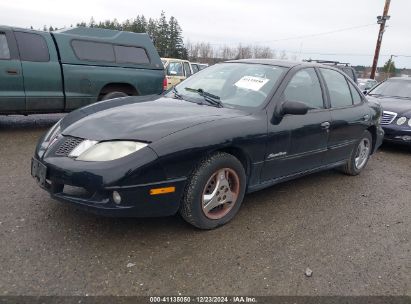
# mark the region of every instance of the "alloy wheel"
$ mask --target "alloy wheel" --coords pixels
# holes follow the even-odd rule
[[[240,180],[237,173],[233,169],[227,168],[222,168],[213,173],[207,182],[204,189],[202,199],[202,209],[206,217],[210,219],[221,219],[233,208],[237,200],[240,190]]]
[[[368,138],[363,138],[359,144],[357,150],[357,152],[355,158],[355,165],[358,170],[362,169],[366,163],[368,159],[370,152],[371,147],[370,146],[370,142]]]

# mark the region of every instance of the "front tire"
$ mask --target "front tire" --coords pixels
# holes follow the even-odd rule
[[[346,164],[341,168],[345,174],[354,176],[359,174],[366,166],[370,157],[372,149],[372,136],[370,132],[366,130],[360,140],[359,140],[351,153],[350,157]]]
[[[194,171],[187,183],[184,195],[179,212],[186,221],[198,228],[203,229],[212,229],[225,224],[231,220],[236,214],[240,207],[244,197],[246,185],[246,178],[245,171],[240,161],[229,153],[218,152],[203,160]]]

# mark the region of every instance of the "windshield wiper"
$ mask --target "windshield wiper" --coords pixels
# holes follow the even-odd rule
[[[174,99],[175,98],[182,100],[183,100],[183,98],[181,94],[180,94],[176,88],[177,87],[173,87],[172,91],[174,95]]]
[[[391,95],[375,94],[371,94],[373,93],[369,94],[367,94],[371,96],[384,97],[388,98],[401,99],[410,99],[411,97],[401,96]]]
[[[369,93],[366,95],[375,96],[384,96],[381,94]]]
[[[395,96],[389,96],[389,97],[397,99],[410,99],[411,97],[401,96],[397,96],[393,95]]]
[[[207,92],[200,88],[199,89],[195,89],[186,87],[185,90],[190,91],[188,92],[193,92],[197,93],[204,98],[205,101],[214,106],[221,107],[223,107],[223,105],[221,101],[219,96]]]

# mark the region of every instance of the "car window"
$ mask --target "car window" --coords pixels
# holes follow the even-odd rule
[[[352,69],[348,67],[342,67],[341,70],[347,74],[350,78],[354,80],[354,74]]]
[[[197,73],[199,70],[199,68],[197,64],[191,64],[192,70],[193,68],[193,73]]]
[[[143,48],[130,46],[125,46],[115,45],[114,48],[116,60],[116,62],[121,63],[145,64],[149,64],[151,62],[150,61],[146,52]]]
[[[324,104],[322,94],[321,86],[317,75],[314,68],[309,68],[298,71],[288,84],[284,92],[284,98],[289,101],[297,101],[305,103],[311,107],[316,108],[324,108]]]
[[[325,80],[329,93],[331,101],[331,107],[337,108],[340,107],[344,107],[352,105],[352,100],[350,91],[345,77],[340,73],[336,71],[329,69],[319,68]]]
[[[203,102],[203,98],[193,90],[200,89],[219,97],[224,106],[237,107],[249,107],[254,108],[263,104],[276,84],[280,80],[287,69],[283,67],[257,64],[235,63],[225,63],[211,66],[199,73],[193,75],[175,87],[184,98],[194,99]],[[169,97],[173,96],[171,91]]]
[[[50,59],[48,47],[44,37],[38,34],[22,32],[15,32],[15,35],[17,42],[20,55],[20,59],[23,61],[42,62],[46,62]]]
[[[10,59],[10,51],[8,45],[6,36],[4,33],[0,33],[0,59]]]
[[[185,62],[184,63],[184,67],[186,75],[186,77],[188,77],[192,75],[189,63]]]
[[[93,61],[98,61],[115,62],[115,56],[113,46],[110,44],[97,42],[78,40],[72,40],[72,46],[74,51],[77,57],[82,60]]]
[[[167,75],[172,76],[184,76],[183,70],[183,66],[181,62],[169,62],[167,69]]]
[[[362,102],[362,98],[361,96],[358,92],[356,88],[350,83],[349,84],[352,96],[353,102],[354,104],[358,104]]]

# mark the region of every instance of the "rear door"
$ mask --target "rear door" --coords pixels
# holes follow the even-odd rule
[[[19,51],[23,71],[24,83],[26,95],[26,110],[36,112],[52,112],[64,110],[64,98],[60,65],[54,43],[49,33],[39,33],[19,31],[14,31]]]
[[[22,111],[26,110],[25,101],[25,96],[24,87],[21,64],[19,57],[15,39],[11,30],[2,30],[0,27],[0,112],[4,113]]]
[[[327,92],[331,107],[330,110],[332,120],[330,130],[327,155],[326,159],[329,164],[348,159],[354,147],[355,143],[359,140],[369,124],[370,114],[368,106],[362,96],[354,85],[340,72],[332,69],[320,68],[321,73],[327,88]]]
[[[285,88],[282,94],[281,101],[294,101],[303,102],[311,108],[306,115],[285,115],[278,125],[269,124],[268,130],[269,132],[266,161],[263,168],[262,175],[262,181],[283,177],[310,170],[322,166],[327,149],[328,134],[328,128],[330,124],[330,114],[325,101],[325,93],[322,88],[317,73],[314,68],[303,68],[295,73]]]

